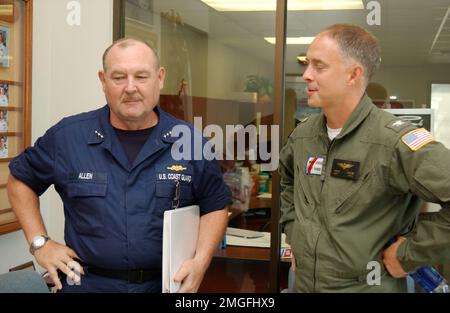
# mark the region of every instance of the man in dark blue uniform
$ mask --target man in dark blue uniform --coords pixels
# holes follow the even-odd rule
[[[201,213],[198,247],[194,258],[185,262],[175,277],[181,284],[180,292],[193,292],[197,291],[218,244],[223,237],[227,222],[227,205],[230,200],[230,193],[224,182],[217,162],[204,159],[175,161],[170,154],[177,141],[171,134],[171,129],[176,125],[185,124],[156,107],[164,81],[165,71],[160,65],[155,51],[142,41],[131,39],[122,39],[110,46],[103,55],[103,70],[99,74],[108,104],[100,109],[66,118],[51,128],[29,148],[11,162],[8,189],[11,204],[20,222],[37,262],[49,272],[58,289],[64,292],[161,292],[162,235],[163,213],[177,203],[179,207],[198,203]],[[39,197],[52,183],[62,199],[65,213],[65,245],[48,238],[39,208]],[[76,261],[83,264],[81,282],[77,281]],[[58,272],[62,272],[76,283],[58,276]],[[179,195],[179,201],[173,201]]]

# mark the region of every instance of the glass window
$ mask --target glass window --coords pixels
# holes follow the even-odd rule
[[[167,69],[167,76],[160,103],[161,107],[177,117],[192,123],[212,140],[218,140],[217,151],[231,157],[220,162],[226,179],[234,193],[229,226],[249,230],[268,231],[270,213],[279,206],[273,206],[270,199],[271,187],[271,172],[261,172],[262,159],[259,150],[261,134],[257,132],[256,143],[245,141],[243,161],[237,159],[238,137],[234,132],[226,133],[227,126],[231,129],[237,125],[247,126],[272,125],[274,106],[273,96],[274,86],[282,82],[274,82],[274,65],[276,0],[254,1],[249,5],[244,1],[181,0],[121,0],[125,11],[123,23],[125,36],[136,36],[149,42],[159,53],[162,65]],[[305,67],[304,59],[309,43],[320,30],[335,23],[350,23],[363,26],[378,38],[382,51],[382,65],[373,78],[366,91],[376,105],[385,109],[433,109],[433,131],[438,139],[450,147],[450,133],[445,129],[450,77],[450,26],[449,22],[450,0],[421,1],[417,0],[398,0],[306,1],[288,0],[285,76],[282,135],[285,140],[302,118],[321,111],[307,106],[305,88],[306,84],[302,77]],[[206,276],[202,291],[267,291],[269,251],[259,248],[238,248],[231,239],[227,248],[219,252],[208,273],[225,273],[229,285],[217,286]],[[281,290],[287,286],[287,272],[281,272]],[[209,125],[217,125],[220,132],[213,132]],[[272,137],[272,127],[268,127],[268,142]],[[282,262],[281,268],[286,270],[288,263]]]
[[[308,48],[308,41],[318,34],[321,29],[337,23],[349,23],[359,25],[367,29],[378,38],[381,48],[382,64],[365,91],[377,106],[384,109],[400,109],[406,111],[392,111],[399,113],[406,112],[410,115],[419,115],[432,109],[433,131],[437,139],[450,148],[449,116],[450,108],[450,23],[449,18],[450,0],[423,1],[415,0],[391,0],[369,1],[358,0],[345,2],[353,2],[354,7],[323,7],[312,10],[288,10],[287,22],[286,75],[284,118],[284,139],[293,130],[297,122],[310,114],[314,114],[317,110],[308,107],[305,92],[305,82],[302,77],[306,68],[304,58]],[[425,204],[423,211],[435,210],[437,206]],[[301,37],[305,41],[289,44],[297,37]],[[298,1],[288,0],[288,8],[294,6]],[[446,271],[445,276],[449,276],[450,272]],[[334,3],[344,3],[344,1],[336,1]]]
[[[252,7],[243,11],[239,9],[224,10],[213,1],[187,0],[158,0],[150,1],[124,0],[124,35],[144,39],[158,51],[162,64],[167,70],[165,85],[160,98],[160,106],[166,111],[181,119],[192,123],[214,143],[216,152],[223,160],[219,160],[226,181],[233,193],[233,202],[230,207],[229,229],[226,241],[227,246],[218,252],[204,280],[201,291],[242,292],[269,292],[270,230],[272,172],[266,167],[273,139],[277,132],[272,132],[274,105],[274,44],[269,42],[264,37],[275,37],[275,0],[266,1],[271,8],[267,11],[259,11]],[[242,230],[259,232],[250,234],[255,238],[241,238]],[[221,277],[221,285],[216,284],[216,277]]]
[[[378,106],[385,108],[431,108],[431,85],[433,81],[448,82],[450,78],[450,25],[448,21],[450,0],[440,0],[427,2],[402,0],[366,1],[357,0],[358,5],[353,8],[289,11],[287,21],[287,33],[286,70],[287,74],[286,83],[286,114],[291,114],[288,118],[292,119],[291,111],[295,111],[297,119],[310,110],[306,107],[305,96],[300,86],[305,83],[301,77],[305,67],[299,59],[306,54],[308,44],[289,44],[289,38],[302,37],[310,38],[315,36],[321,29],[336,23],[351,23],[365,27],[378,38],[382,51],[382,65],[373,78],[367,89],[368,94]],[[296,106],[295,110],[288,105],[291,98],[292,89],[296,90]],[[291,0],[287,3],[294,3],[297,1]]]

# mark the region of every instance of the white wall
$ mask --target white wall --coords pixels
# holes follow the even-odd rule
[[[251,55],[223,44],[217,40],[210,38],[208,42],[208,64],[207,75],[208,79],[207,86],[207,97],[218,99],[230,99],[230,95],[237,92],[244,92],[247,78],[248,75],[261,75],[273,80],[274,70],[274,63],[269,63],[259,59],[257,55]]]
[[[33,27],[32,128],[32,138],[33,142],[51,126],[65,116],[94,109],[104,105],[105,101],[97,76],[97,72],[101,67],[101,57],[104,50],[112,41],[112,18],[113,0],[79,0],[81,17],[80,26],[69,26],[65,20],[69,12],[66,7],[70,0],[34,0]],[[28,252],[28,246],[21,231],[0,236],[0,273],[6,272],[10,268],[34,259]],[[63,242],[63,231],[64,219],[61,201],[52,187],[41,198],[41,208],[49,235],[57,241]]]
[[[374,75],[372,82],[376,82],[382,84],[386,89],[389,95],[396,95],[400,99],[411,99],[415,101],[415,107],[420,108],[424,105],[430,108],[430,87],[432,81],[450,81],[449,65],[445,64],[422,64],[417,66],[400,67],[402,66],[381,67],[379,72]]]
[[[274,64],[265,62],[255,57],[225,45],[213,39],[209,39],[208,44],[207,92],[206,96],[209,98],[227,100],[237,93],[242,93],[245,89],[246,82],[249,75],[259,75],[267,78],[273,80],[274,70]],[[255,119],[255,112],[258,111],[262,112],[262,116],[273,114],[273,105],[269,105],[256,107],[245,107],[249,104],[241,105],[236,104],[223,107],[212,107],[210,103],[207,112],[207,117],[208,123],[213,123],[219,125],[225,129],[225,125],[230,123],[231,121],[243,123],[244,125]]]

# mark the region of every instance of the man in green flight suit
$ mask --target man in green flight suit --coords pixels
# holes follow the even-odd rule
[[[322,109],[322,113],[303,120],[292,133],[280,154],[281,196],[281,222],[293,250],[296,278],[294,291],[300,292],[406,292],[406,273],[426,263],[443,263],[450,260],[450,151],[434,140],[430,133],[377,108],[365,93],[366,87],[381,61],[379,47],[375,38],[359,26],[339,24],[328,27],[319,34],[310,46],[307,55],[308,66],[303,75],[307,83],[308,105]],[[416,223],[422,200],[441,204],[442,209],[427,220]],[[385,250],[385,244],[393,237],[398,240]],[[379,269],[378,278],[373,270]]]

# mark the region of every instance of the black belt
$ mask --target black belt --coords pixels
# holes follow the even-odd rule
[[[109,278],[118,279],[124,280],[130,283],[141,283],[154,280],[161,280],[162,276],[161,269],[140,269],[126,270],[108,269],[91,266],[87,266],[87,272],[92,274]]]

